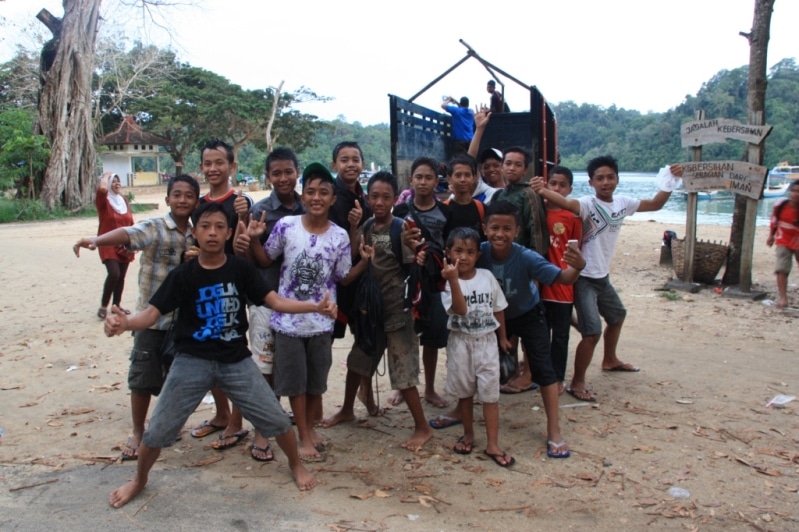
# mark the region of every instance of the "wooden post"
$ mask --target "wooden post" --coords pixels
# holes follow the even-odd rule
[[[750,292],[752,283],[752,270],[756,224],[757,209],[759,200],[747,198],[741,250],[741,262],[739,290],[744,293]],[[761,165],[762,161],[762,147],[757,144],[748,144],[747,159],[749,163]],[[761,125],[764,123],[762,111],[752,111],[749,116],[749,124],[754,125]]]
[[[689,192],[687,196],[686,215],[686,234],[684,242],[684,264],[682,280],[687,283],[693,283],[695,246],[696,242],[697,216],[698,193],[694,192]],[[701,161],[702,155],[702,146],[692,147],[692,161],[696,162]],[[696,120],[705,120],[705,110],[697,110],[695,114]]]

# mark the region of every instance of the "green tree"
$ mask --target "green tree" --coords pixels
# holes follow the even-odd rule
[[[41,188],[42,173],[46,166],[50,151],[45,136],[32,134],[35,115],[31,109],[12,108],[0,112],[0,189],[17,188],[17,197],[23,198],[34,199]]]

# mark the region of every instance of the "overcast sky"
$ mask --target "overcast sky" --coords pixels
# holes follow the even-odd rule
[[[665,2],[638,0],[557,0],[439,2],[435,0],[355,1],[294,0],[280,3],[267,0],[203,0],[199,6],[162,11],[169,18],[170,35],[149,23],[146,39],[160,45],[171,45],[183,60],[219,74],[248,89],[276,86],[285,79],[284,89],[293,90],[303,85],[333,101],[303,105],[300,109],[330,120],[340,115],[366,125],[388,121],[388,93],[409,98],[467,54],[459,39],[471,45],[482,57],[526,84],[536,85],[550,102],[572,101],[646,111],[664,111],[677,105],[718,71],[748,64],[749,42],[737,32],[751,30],[755,0],[672,0]],[[473,103],[488,103],[485,85],[490,75],[472,58],[415,101],[429,107],[439,107],[442,95],[468,96]],[[6,17],[0,37],[0,62],[12,57],[15,40],[43,6],[59,17],[63,13],[60,0],[0,0],[0,17]],[[769,66],[786,57],[799,57],[799,0],[776,0],[771,27]],[[120,10],[120,0],[104,0],[103,16],[110,22],[124,23],[124,33],[132,38],[141,37],[141,13]],[[501,77],[507,84],[506,99],[513,110],[527,110],[528,93],[511,81]]]

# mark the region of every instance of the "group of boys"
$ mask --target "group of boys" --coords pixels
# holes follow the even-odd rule
[[[541,389],[547,421],[547,455],[565,459],[570,453],[558,424],[558,395],[563,391],[573,295],[568,287],[577,282],[576,306],[582,339],[578,348],[570,393],[582,401],[596,400],[585,384],[585,373],[601,332],[600,316],[606,319],[604,370],[638,371],[616,359],[615,348],[626,312],[607,276],[621,220],[637,210],[657,210],[669,198],[667,191],[643,201],[612,195],[618,182],[618,168],[613,158],[597,158],[588,165],[589,181],[597,196],[568,200],[573,180],[570,170],[555,166],[547,183],[539,177],[524,183],[531,156],[519,147],[480,153],[481,179],[473,156],[455,156],[446,167],[453,198],[442,203],[436,196],[438,162],[422,157],[413,162],[410,179],[414,197],[397,206],[398,184],[392,173],[379,172],[370,177],[365,195],[357,179],[363,170],[363,154],[356,142],[342,142],[333,151],[334,178],[325,165],[313,162],[303,169],[301,196],[295,192],[300,167],[292,150],[280,147],[267,156],[266,174],[274,192],[256,204],[230,187],[229,176],[235,174],[232,149],[217,140],[202,148],[202,169],[212,189],[200,202],[198,183],[187,175],[170,179],[166,199],[170,214],[110,233],[78,241],[74,249],[119,244],[143,251],[137,313],[129,317],[114,307],[104,326],[109,336],[135,330],[129,380],[134,428],[122,457],[139,460],[135,479],[111,493],[111,505],[121,507],[144,488],[160,449],[171,445],[206,392],[213,389],[218,413],[191,432],[198,437],[223,430],[214,448],[223,449],[239,443],[249,432],[242,429],[242,413],[256,428],[251,457],[262,462],[275,459],[268,438],[274,437],[286,455],[299,489],[310,489],[317,483],[301,462],[320,458],[326,443],[315,430],[354,419],[354,400],[359,396],[372,416],[378,414],[370,386],[379,358],[367,354],[355,343],[348,356],[344,404],[334,416],[322,419],[322,399],[331,365],[333,337],[342,337],[354,296],[354,283],[369,266],[384,300],[384,321],[379,328],[378,351],[385,354],[395,404],[405,401],[415,423],[412,435],[401,445],[408,450],[420,450],[436,429],[463,423],[463,434],[452,447],[455,453],[470,454],[474,446],[473,397],[482,401],[487,435],[485,453],[501,467],[510,467],[516,460],[499,446],[499,351],[511,351],[515,336],[522,343],[532,379]],[[433,274],[440,281],[429,297],[424,319],[415,319],[403,303],[407,272],[414,267]],[[438,349],[447,348],[446,392],[459,400],[455,411],[427,422],[421,398],[443,409],[448,404],[434,389]],[[167,369],[159,355],[171,325],[178,353]],[[288,414],[280,407],[279,396],[288,396],[300,438],[297,444]],[[422,348],[426,390],[419,396],[419,344]],[[161,394],[146,432],[144,423],[151,396]],[[477,134],[487,121],[486,112],[478,113]],[[493,167],[501,155],[499,177]],[[250,350],[247,345],[248,305]]]

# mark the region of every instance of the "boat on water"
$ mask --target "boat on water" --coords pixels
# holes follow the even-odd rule
[[[799,179],[799,165],[790,165],[787,161],[783,161],[770,170],[769,175],[769,179],[772,179],[781,183],[797,179]]]
[[[706,190],[704,191],[697,191],[697,200],[702,201],[729,198],[730,194],[724,190]],[[689,192],[683,189],[679,189],[674,192],[678,198],[687,199]]]
[[[785,182],[778,185],[773,185],[771,184],[764,189],[763,194],[763,198],[777,198],[785,195],[790,185],[790,182]]]

